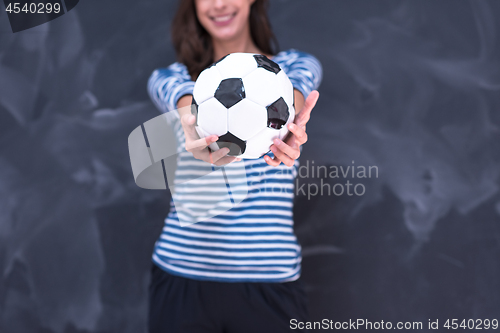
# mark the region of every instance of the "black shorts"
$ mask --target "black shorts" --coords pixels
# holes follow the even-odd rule
[[[148,325],[149,333],[189,333],[194,332],[227,333],[256,333],[307,332],[290,328],[290,320],[295,319],[300,322],[308,321],[307,302],[303,284],[301,280],[283,283],[225,282],[203,281],[180,277],[170,274],[153,263],[151,282],[149,288],[149,320]]]

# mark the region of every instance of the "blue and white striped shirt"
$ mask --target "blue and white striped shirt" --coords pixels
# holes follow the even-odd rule
[[[293,216],[294,180],[297,174],[298,160],[292,168],[281,164],[277,167],[269,166],[263,158],[230,163],[224,167],[228,177],[238,177],[243,171],[246,184],[240,184],[248,188],[248,193],[242,201],[234,207],[206,220],[185,226],[180,226],[179,216],[173,200],[161,235],[155,245],[152,260],[160,267],[172,274],[200,280],[207,280],[231,282],[284,282],[298,279],[301,271],[301,249],[293,230]],[[194,83],[188,73],[186,66],[180,63],[174,63],[168,67],[155,70],[149,78],[148,89],[151,98],[160,111],[165,112],[175,110],[180,97],[193,92]],[[307,97],[312,90],[317,89],[322,79],[322,66],[316,58],[306,53],[291,49],[279,53],[271,59],[285,71],[294,87]],[[194,158],[192,154],[183,150],[185,139],[180,121],[174,121],[172,125],[176,134],[179,147],[178,163],[179,167],[176,172],[176,180],[185,177],[194,179],[207,164]],[[210,175],[198,179],[194,187],[185,187],[175,191],[175,195],[194,202],[210,201],[212,192],[219,190],[211,184]]]

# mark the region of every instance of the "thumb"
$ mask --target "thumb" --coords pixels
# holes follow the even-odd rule
[[[300,112],[298,114],[295,122],[297,126],[303,127],[309,121],[311,112],[315,105],[319,97],[319,93],[317,90],[313,90],[308,96],[306,100],[305,101],[304,105]]]

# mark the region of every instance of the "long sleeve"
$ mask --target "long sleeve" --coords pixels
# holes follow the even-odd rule
[[[311,55],[294,49],[287,50],[289,51],[279,53],[273,60],[279,64],[286,73],[295,89],[299,90],[303,95],[306,99],[310,92],[318,88],[322,80],[323,72],[321,64],[318,59]]]
[[[167,112],[177,109],[177,102],[183,95],[192,94],[195,82],[190,79],[186,66],[177,62],[166,68],[155,69],[148,80],[147,89],[151,99],[158,109],[162,112]]]

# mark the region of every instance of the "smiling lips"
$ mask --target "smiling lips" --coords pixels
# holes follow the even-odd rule
[[[229,24],[232,20],[236,14],[237,13],[231,13],[233,14],[222,15],[224,16],[211,17],[212,21],[218,26],[223,26]]]

